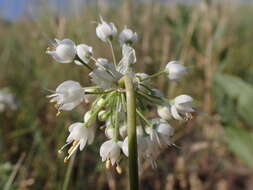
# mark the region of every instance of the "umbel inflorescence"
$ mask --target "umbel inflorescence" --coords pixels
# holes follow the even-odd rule
[[[174,133],[174,129],[167,121],[173,118],[179,120],[186,120],[191,119],[192,115],[195,111],[192,104],[193,100],[191,96],[187,95],[182,95],[178,96],[172,100],[167,99],[157,88],[153,88],[150,80],[161,75],[166,75],[168,79],[177,81],[187,73],[187,69],[180,61],[172,61],[167,64],[163,71],[150,75],[143,73],[135,73],[133,67],[137,62],[135,50],[132,46],[138,39],[137,33],[125,27],[119,35],[119,43],[122,49],[122,58],[118,63],[113,52],[112,40],[114,40],[117,34],[117,29],[114,24],[105,22],[101,17],[96,29],[97,36],[104,42],[108,44],[112,52],[112,61],[102,58],[94,58],[92,47],[85,44],[76,45],[72,40],[68,39],[59,40],[55,38],[55,43],[45,52],[54,58],[59,63],[73,63],[84,66],[90,71],[89,75],[95,86],[83,87],[78,82],[69,80],[62,83],[57,87],[53,94],[49,95],[50,101],[55,103],[58,110],[57,116],[62,111],[70,111],[83,102],[90,104],[90,109],[86,112],[82,121],[74,123],[69,126],[69,135],[64,146],[60,150],[61,153],[65,147],[69,147],[68,152],[64,160],[66,162],[78,149],[83,150],[86,145],[94,142],[96,127],[94,124],[97,118],[105,123],[103,128],[107,139],[100,147],[100,155],[107,168],[116,165],[116,170],[121,173],[120,163],[124,156],[128,156],[128,139],[126,119],[127,115],[126,89],[122,79],[125,75],[129,75],[134,85],[134,89],[136,97],[137,139],[138,161],[140,165],[146,160],[150,161],[156,167],[156,158],[162,149],[172,144],[172,137]],[[159,118],[147,119],[146,114],[149,110],[151,106],[156,107]]]

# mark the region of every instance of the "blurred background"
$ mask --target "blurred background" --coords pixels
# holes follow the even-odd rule
[[[99,15],[103,16],[105,20],[114,22],[120,32],[125,25],[137,32],[140,40],[135,45],[138,61],[136,70],[151,74],[162,69],[168,61],[176,59],[182,61],[191,68],[188,75],[177,86],[161,76],[154,84],[170,98],[183,93],[194,97],[200,114],[190,121],[182,123],[171,122],[177,129],[175,137],[177,147],[171,147],[162,152],[158,159],[158,168],[154,169],[146,163],[141,179],[141,190],[253,190],[253,79],[253,1],[233,0],[160,0],[25,0],[0,0],[0,188],[5,190],[26,189],[46,190],[65,189],[86,189],[109,190],[127,189],[127,173],[125,164],[123,174],[118,175],[112,170],[106,170],[99,156],[99,147],[105,139],[98,130],[95,143],[76,155],[74,163],[63,164],[63,156],[56,152],[66,141],[68,124],[81,120],[87,108],[83,105],[71,112],[64,112],[61,116],[56,118],[56,111],[45,96],[49,94],[48,89],[53,89],[64,80],[77,80],[83,85],[89,85],[88,72],[80,66],[69,64],[57,64],[52,58],[45,54],[49,39],[58,38],[69,38],[78,43],[86,43],[94,48],[95,57],[111,58],[109,48],[96,37],[94,21],[98,21]],[[118,60],[121,55],[117,40],[115,40],[116,54]],[[1,103],[8,96],[6,104]]]

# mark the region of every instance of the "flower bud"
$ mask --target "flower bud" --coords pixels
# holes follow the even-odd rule
[[[79,44],[76,48],[77,53],[78,57],[85,63],[88,64],[89,61],[93,53],[92,47],[88,46],[85,44]],[[78,65],[83,65],[80,61],[76,60],[75,59],[75,63]]]
[[[105,136],[106,134],[107,138],[112,139],[113,137],[114,132],[114,128],[112,127],[106,127],[105,132]]]
[[[52,45],[54,45],[54,49],[52,50],[47,50],[46,53],[52,56],[57,62],[62,63],[69,63],[73,62],[74,59],[76,55],[76,48],[75,44],[72,40],[68,39],[61,40],[55,39],[56,43]]]
[[[97,101],[97,105],[100,106],[103,104],[105,100],[102,98],[101,98]]]
[[[119,40],[121,45],[126,44],[130,44],[130,45],[134,43],[136,40],[137,42],[138,37],[136,32],[133,32],[130,28],[129,30],[126,26],[125,29],[121,32],[119,36]]]
[[[97,35],[102,41],[107,42],[108,40],[112,40],[112,39],[117,33],[117,29],[113,23],[108,23],[104,21],[102,17],[100,17],[101,23],[100,22],[96,28],[96,33]]]
[[[187,73],[186,68],[181,62],[177,61],[172,61],[170,62],[166,65],[165,70],[167,73],[167,77],[171,80],[178,80]]]
[[[107,111],[103,110],[101,110],[98,114],[98,118],[100,121],[104,121],[108,118],[109,114]]]

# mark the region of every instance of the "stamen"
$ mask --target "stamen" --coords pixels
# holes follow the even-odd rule
[[[62,153],[64,148],[68,146],[70,143],[67,143],[63,145],[58,151],[59,155],[60,154]]]
[[[71,153],[78,143],[80,141],[74,141],[72,145],[68,151],[69,155]]]
[[[68,160],[77,149],[80,143],[80,141],[74,141],[73,145],[70,149],[72,150],[67,152],[70,154],[67,156]],[[76,143],[75,144],[75,142],[76,142]],[[73,148],[72,149],[72,147],[73,147]]]

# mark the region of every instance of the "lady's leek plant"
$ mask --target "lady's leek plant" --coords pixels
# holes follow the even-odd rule
[[[167,121],[172,118],[179,120],[187,120],[192,118],[191,114],[195,111],[192,104],[193,100],[189,95],[181,95],[172,100],[167,99],[158,89],[152,87],[151,80],[156,77],[165,74],[169,80],[178,80],[187,73],[187,69],[180,61],[172,61],[167,64],[163,71],[150,75],[143,73],[135,73],[133,67],[137,62],[135,50],[132,46],[138,39],[137,33],[127,28],[122,31],[119,36],[119,41],[122,48],[122,58],[118,63],[113,50],[112,41],[117,36],[117,29],[113,23],[107,23],[101,17],[101,21],[96,28],[96,34],[103,42],[107,43],[112,53],[112,62],[106,59],[93,57],[93,48],[84,44],[77,45],[70,39],[56,40],[52,47],[47,49],[47,53],[53,57],[59,63],[74,63],[85,67],[90,71],[89,75],[95,86],[83,87],[77,82],[69,80],[64,82],[57,87],[54,93],[48,96],[51,102],[55,102],[58,113],[65,110],[68,111],[72,110],[82,102],[89,103],[90,109],[86,112],[82,121],[74,123],[69,126],[69,135],[66,140],[66,144],[58,152],[63,152],[64,148],[68,147],[67,155],[64,160],[66,162],[78,149],[83,150],[85,146],[94,142],[96,129],[94,123],[98,119],[105,122],[105,134],[108,139],[100,146],[100,155],[107,168],[114,166],[119,174],[123,171],[120,166],[121,161],[125,156],[129,157],[129,169],[130,189],[138,189],[138,164],[140,169],[143,162],[148,159],[155,168],[156,164],[156,158],[161,150],[173,144],[171,137],[174,135],[174,129]],[[151,106],[156,107],[159,117],[150,119],[145,116]]]

